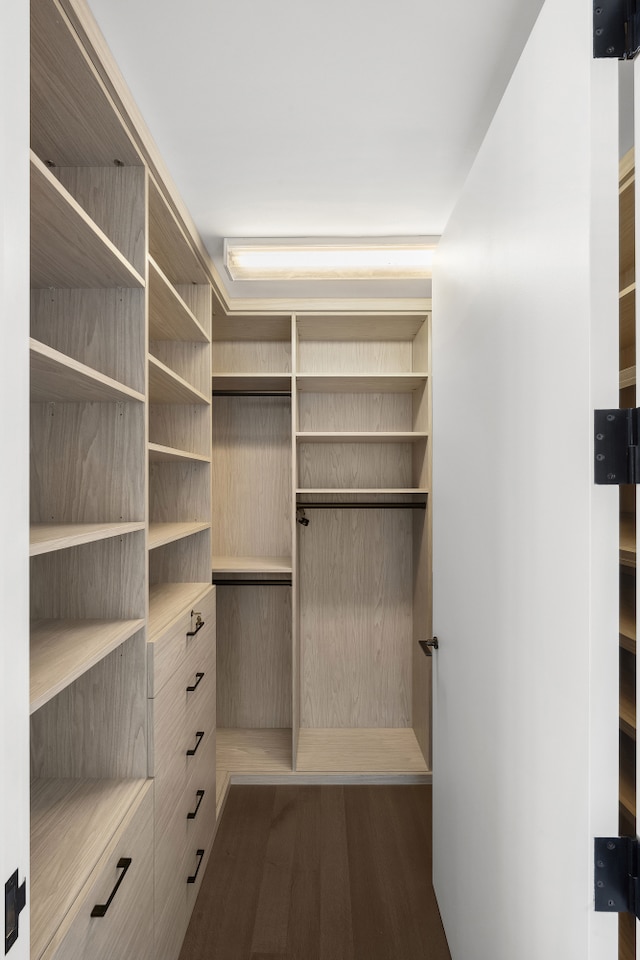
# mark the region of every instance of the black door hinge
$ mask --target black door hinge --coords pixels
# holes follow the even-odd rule
[[[5,956],[18,938],[19,928],[19,915],[26,905],[26,880],[19,886],[18,879],[18,870],[16,870],[5,884]]]
[[[632,913],[640,920],[640,881],[638,875],[638,840],[634,837],[610,837],[608,838],[595,838],[594,849],[595,911],[602,912]]]
[[[640,27],[638,5],[638,0],[594,0],[593,11],[593,58],[633,59],[637,53],[640,43]]]
[[[622,409],[596,410],[594,417],[594,480],[596,484],[640,484],[640,453],[638,445],[638,430],[640,409]]]

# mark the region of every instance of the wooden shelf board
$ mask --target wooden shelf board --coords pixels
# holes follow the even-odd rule
[[[291,373],[265,373],[249,372],[240,374],[236,373],[224,373],[212,372],[212,390],[236,391],[240,392],[249,391],[291,391],[292,377]]]
[[[66,779],[62,780],[33,780],[31,786],[31,957],[39,957],[50,942],[61,920],[69,910],[122,821],[149,782],[145,780]]]
[[[151,550],[187,537],[210,528],[210,522],[175,522],[161,523],[153,522],[149,523],[149,536],[148,545]]]
[[[32,622],[30,646],[30,712],[33,713],[134,634],[145,625],[143,619],[126,620],[41,620]]]
[[[66,524],[44,523],[32,524],[30,528],[30,556],[34,556],[97,541],[127,534],[145,529],[145,522],[132,522],[94,523],[74,523]]]
[[[298,316],[297,321],[298,335],[300,340],[345,342],[372,341],[411,341],[419,331],[425,319],[425,314],[417,316],[359,316],[355,315],[337,316]]]
[[[635,519],[632,514],[621,514],[620,521],[620,563],[626,566],[636,566],[636,540]]]
[[[149,219],[149,251],[154,260],[161,268],[172,284],[207,284],[209,280],[207,274],[175,216],[170,208],[153,176],[150,176],[148,201]]]
[[[302,392],[321,393],[325,392],[336,393],[395,393],[412,392],[425,384],[428,378],[426,373],[413,373],[409,374],[357,374],[345,375],[323,374],[301,374],[296,377],[297,389]]]
[[[379,432],[297,432],[296,437],[297,443],[415,443],[428,439],[428,432]]]
[[[191,582],[179,583],[171,582],[151,585],[149,589],[149,604],[148,641],[152,642],[171,625],[176,618],[181,615],[184,609],[196,603],[203,593],[211,587],[211,583],[203,582]]]
[[[209,342],[209,338],[197,319],[152,257],[149,257],[149,340]]]
[[[79,288],[144,287],[144,280],[109,239],[96,225],[68,192],[32,152],[31,159],[31,286],[35,288]]]
[[[290,314],[257,316],[236,314],[231,316],[214,316],[212,327],[212,340],[233,342],[238,341],[266,341],[291,342],[291,335],[292,331]]]
[[[189,462],[196,462],[211,463],[210,457],[154,443],[148,443],[148,456],[150,462],[174,462],[178,461]]]
[[[32,402],[95,402],[144,401],[144,395],[82,363],[30,337],[29,341],[30,355],[30,398]]]
[[[367,495],[427,495],[429,492],[427,488],[297,488],[296,495]]]
[[[224,556],[212,556],[212,572],[229,574],[266,573],[292,574],[292,562],[291,557],[277,557],[269,556],[265,557],[247,556],[236,557]]]
[[[633,366],[620,370],[619,379],[619,388],[622,389],[636,384],[636,367],[634,364]]]
[[[168,403],[177,404],[197,404],[208,405],[211,400],[174,372],[166,365],[150,354],[148,358],[149,370],[149,399],[151,403],[164,404]]]
[[[418,773],[425,774],[429,772],[412,728],[328,729],[301,728],[298,737],[298,750],[296,768],[298,772],[332,772],[373,774],[378,773]]]

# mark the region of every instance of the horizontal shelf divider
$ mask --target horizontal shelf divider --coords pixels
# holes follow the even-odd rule
[[[149,257],[149,340],[159,340],[208,343],[209,339],[208,335],[187,305],[152,257]]]
[[[150,550],[185,538],[205,530],[210,529],[210,522],[203,522],[194,521],[192,522],[149,522],[149,534],[148,545]]]
[[[32,524],[30,528],[30,557],[46,553],[69,548],[83,544],[124,535],[145,529],[145,524],[142,520],[131,522],[85,523],[68,523],[64,524],[48,523],[42,523]]]
[[[326,502],[306,502],[302,501],[298,503],[298,507],[313,509],[412,509],[426,510],[426,502],[394,502],[382,501],[376,502],[358,501],[346,502],[342,501]]]
[[[145,622],[141,619],[121,620],[66,620],[40,620],[32,622],[30,649],[30,712],[33,713],[143,627]]]
[[[208,397],[203,394],[159,360],[150,354],[148,358],[149,368],[149,399],[151,403],[165,404],[198,404],[207,405],[211,402]]]
[[[211,457],[154,443],[148,443],[148,454],[150,462],[172,462],[177,461],[211,463]]]
[[[144,395],[84,364],[30,337],[30,398],[32,402],[111,402],[144,401]]]
[[[382,373],[378,374],[300,374],[296,376],[296,383],[299,391],[321,393],[325,392],[364,393],[396,393],[411,392],[423,386],[427,381],[428,377],[427,373],[401,373],[397,374]]]
[[[84,288],[145,287],[144,280],[123,255],[36,155],[31,152],[31,287]]]
[[[425,432],[390,432],[375,431],[371,432],[300,432],[296,434],[297,443],[415,443],[428,439],[429,434]]]
[[[267,556],[212,556],[212,571],[214,575],[223,573],[230,574],[242,574],[255,573],[259,574],[274,573],[292,573],[292,562],[291,557]]]

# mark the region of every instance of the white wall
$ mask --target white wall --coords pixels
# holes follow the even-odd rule
[[[0,771],[0,879],[3,885],[17,867],[21,883],[29,871],[28,631],[29,627],[28,580],[28,358],[29,216],[28,205],[29,81],[29,4],[23,0],[2,0],[0,7],[0,228],[0,324],[1,328],[0,373],[1,526],[0,543],[0,686]],[[29,956],[29,933],[27,911],[21,914],[19,938],[8,954],[11,960],[26,960]]]
[[[441,641],[435,662],[434,821],[434,883],[454,960],[611,960],[616,954],[617,917],[592,913],[592,836],[617,830],[617,490],[592,485],[592,411],[595,406],[617,406],[617,127],[617,63],[591,60],[591,5],[581,0],[547,0],[445,232],[434,276],[434,628]]]

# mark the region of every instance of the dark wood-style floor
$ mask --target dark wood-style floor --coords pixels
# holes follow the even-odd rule
[[[180,960],[450,960],[431,881],[431,786],[232,786],[182,950]]]

